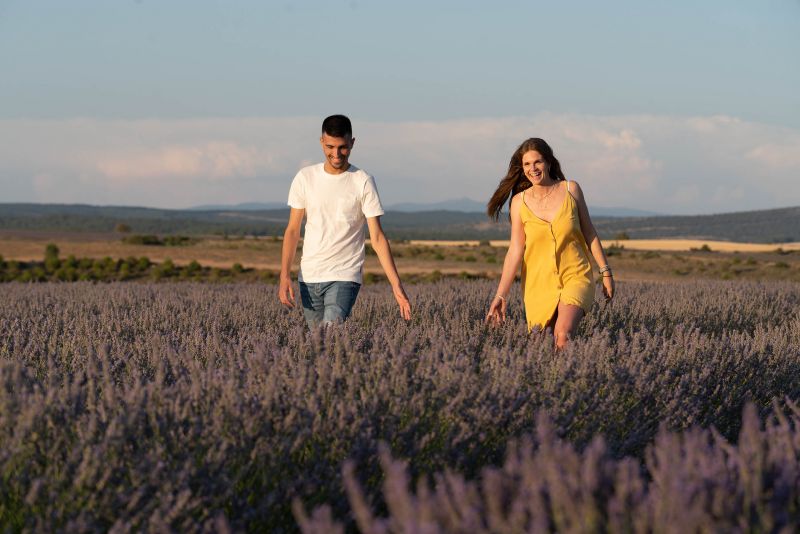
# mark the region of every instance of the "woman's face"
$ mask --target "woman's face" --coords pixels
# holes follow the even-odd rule
[[[539,185],[543,182],[549,182],[549,167],[544,158],[537,150],[529,150],[522,155],[522,169],[524,174],[533,185]]]

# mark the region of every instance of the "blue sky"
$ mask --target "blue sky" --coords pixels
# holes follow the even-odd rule
[[[670,213],[706,213],[800,205],[800,0],[673,2],[380,2],[40,1],[0,1],[0,202],[77,202],[179,207],[210,203],[284,200],[291,178],[300,166],[319,160],[318,130],[321,117],[342,111],[353,118],[357,142],[352,161],[375,175],[384,203],[443,200],[465,196],[484,201],[491,193],[517,144],[530,135],[548,138],[568,175],[581,182],[591,205],[635,207]]]

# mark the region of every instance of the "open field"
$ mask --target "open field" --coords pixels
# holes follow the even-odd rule
[[[66,257],[72,255],[78,258],[102,258],[107,257],[118,258],[147,256],[151,261],[160,262],[170,258],[176,265],[185,265],[195,260],[206,266],[228,268],[236,262],[251,268],[280,270],[280,241],[271,239],[248,239],[242,238],[228,241],[220,238],[204,239],[195,245],[181,246],[160,246],[134,245],[123,243],[119,236],[89,239],[77,235],[65,234],[53,236],[44,233],[33,236],[29,235],[17,236],[0,236],[0,254],[7,260],[28,261],[41,260],[45,246],[49,243],[54,243],[59,247],[61,256]]]
[[[780,279],[800,281],[800,243],[772,245],[691,240],[625,240],[605,242],[605,246],[618,280],[647,280],[692,277],[719,279],[741,278],[750,279]],[[0,255],[7,261],[41,261],[46,245],[52,242],[59,247],[61,257],[91,258],[98,259],[109,257],[114,259],[147,257],[150,261],[159,263],[169,259],[179,267],[195,261],[206,267],[229,269],[237,263],[248,269],[276,273],[280,270],[281,239],[277,238],[197,238],[185,245],[175,246],[138,245],[123,243],[117,234],[98,234],[94,235],[10,232],[0,233]],[[400,276],[459,275],[498,278],[501,272],[507,241],[412,241],[394,241],[392,246]],[[370,280],[381,277],[382,271],[376,256],[368,249],[365,272]],[[299,265],[300,250],[299,246],[294,269]]]
[[[674,251],[687,251],[698,250],[705,246],[713,251],[724,252],[773,252],[779,249],[786,251],[800,251],[800,243],[782,243],[778,244],[748,243],[722,241],[687,239],[630,239],[624,240],[610,239],[603,242],[605,247],[621,247],[631,250]],[[475,240],[449,241],[423,240],[410,240],[410,245],[427,246],[478,246],[482,241]],[[508,248],[509,240],[489,240],[490,246]]]
[[[295,532],[380,531],[403,532],[790,532],[800,521],[800,408],[800,286],[794,283],[737,281],[623,282],[612,305],[599,301],[566,351],[554,353],[549,336],[526,332],[517,290],[510,297],[509,323],[498,329],[484,327],[483,318],[494,289],[493,281],[447,281],[408,287],[414,310],[411,322],[400,321],[388,286],[378,283],[363,288],[350,320],[342,326],[308,333],[299,310],[282,310],[270,286],[251,284],[5,284],[0,310],[0,530],[39,532]]]

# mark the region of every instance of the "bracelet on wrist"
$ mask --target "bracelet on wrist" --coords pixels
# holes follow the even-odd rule
[[[495,299],[499,298],[501,301],[506,302],[506,298],[503,296],[499,294],[496,294],[495,297]]]
[[[611,269],[609,265],[605,265],[599,269],[599,274],[602,274],[606,272],[611,272]]]

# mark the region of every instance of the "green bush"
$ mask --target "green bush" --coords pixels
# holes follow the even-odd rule
[[[44,261],[45,268],[47,273],[52,273],[56,271],[60,266],[61,262],[59,258],[59,249],[55,244],[51,243],[46,246],[45,252]]]
[[[266,270],[261,273],[260,277],[262,281],[270,283],[275,283],[278,279],[278,273],[271,270]]]
[[[120,280],[126,280],[131,278],[131,264],[124,260],[121,264],[117,272],[117,278]]]
[[[185,246],[190,245],[195,243],[197,241],[189,237],[177,235],[178,236],[168,236],[164,237],[162,241],[163,245],[168,246]]]
[[[187,272],[191,275],[194,275],[202,271],[202,267],[201,266],[196,260],[192,260],[185,268]]]
[[[170,277],[176,274],[176,269],[174,264],[171,259],[167,259],[159,265],[156,270],[161,272],[162,275],[166,277]]]
[[[60,251],[56,244],[52,243],[46,244],[45,255],[45,259],[52,258],[58,258]]]
[[[47,278],[47,272],[41,267],[37,266],[29,271],[31,276],[31,281],[38,282],[44,282]]]
[[[112,258],[107,256],[100,260],[95,262],[96,267],[97,265],[98,279],[100,280],[104,280],[115,277],[118,267],[118,262]]]
[[[66,266],[63,266],[54,273],[55,278],[60,281],[65,282],[72,282],[77,281],[79,277],[77,272],[75,268]]]
[[[127,236],[122,239],[123,243],[135,245],[161,246],[165,244],[155,235],[149,234],[145,235],[136,234]]]
[[[95,260],[90,270],[90,274],[93,280],[104,280],[105,276],[102,262],[98,260]]]

